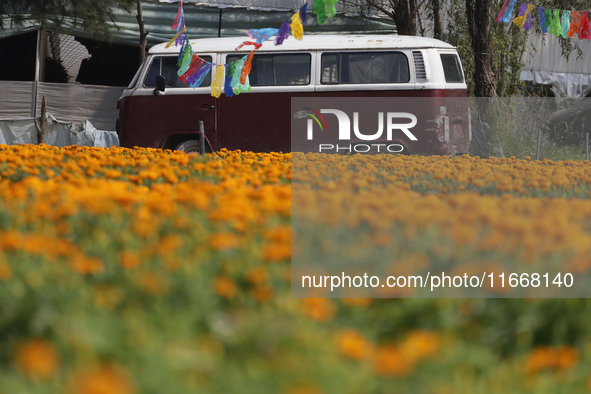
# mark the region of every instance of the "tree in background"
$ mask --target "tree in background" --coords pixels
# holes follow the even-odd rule
[[[457,47],[468,79],[468,89],[473,95],[481,97],[494,96],[512,96],[524,91],[525,83],[520,78],[523,54],[528,50],[536,50],[527,46],[527,34],[542,34],[537,17],[537,9],[533,17],[533,28],[529,31],[521,29],[513,23],[498,23],[496,18],[503,4],[503,0],[444,0],[450,20],[446,31],[443,35],[444,40]],[[575,9],[579,10],[584,9],[588,6],[584,1],[574,0],[540,0],[531,3],[537,6],[564,10]],[[565,39],[559,38],[562,45],[563,54],[567,59],[573,50],[577,50],[581,54],[576,41],[572,39]],[[486,5],[482,5],[487,2],[490,13],[486,13]]]
[[[140,48],[139,59],[140,63],[144,61],[146,49],[146,38],[149,33],[145,28],[145,23],[142,12],[141,0],[4,0],[0,0],[0,29],[4,29],[6,24],[21,26],[27,22],[32,22],[42,26],[51,25],[51,30],[67,33],[68,28],[78,27],[88,32],[92,38],[111,41],[113,29],[116,29],[114,12],[118,8],[130,13],[135,5],[137,9],[137,16],[140,33]]]
[[[375,14],[376,12],[384,14],[394,20],[399,35],[416,35],[417,31],[417,17],[418,11],[417,0],[342,0],[338,2],[349,10],[366,16]]]
[[[443,13],[441,7],[445,5],[444,0],[421,0],[417,6],[417,21],[419,25],[418,32],[421,36],[426,36],[427,30],[431,29],[433,32],[433,37],[441,40],[443,33]],[[424,21],[431,21],[431,23],[426,24]]]
[[[145,27],[145,21],[143,18],[143,12],[142,7],[141,0],[137,0],[137,14],[136,16],[138,23],[140,31],[140,44],[139,61],[140,65],[145,59],[147,41],[147,37],[149,33]]]
[[[6,23],[20,25],[29,21],[42,25],[50,24],[60,30],[65,30],[69,27],[80,27],[95,37],[110,38],[114,25],[114,11],[118,7],[131,13],[132,7],[137,3],[133,0],[14,0],[0,0],[0,28],[5,28]]]
[[[512,23],[498,23],[496,19],[504,0],[417,0],[361,0],[341,0],[341,3],[349,7],[355,7],[361,14],[370,15],[372,10],[377,11],[393,19],[398,27],[398,35],[426,35],[427,31],[432,31],[435,38],[441,39],[457,47],[467,78],[468,90],[471,95],[478,97],[512,96],[524,91],[525,83],[520,79],[523,55],[526,50],[527,34],[542,34],[537,19],[537,14],[533,18],[533,27],[529,33]],[[548,8],[566,10],[572,9],[581,10],[588,8],[588,0],[535,0],[532,4]],[[563,50],[563,56],[567,58],[573,50],[577,50],[580,57],[582,54],[575,40],[560,38]],[[448,19],[444,30],[443,19]],[[429,26],[422,24],[427,19]]]
[[[397,28],[398,34],[405,35],[416,35],[417,29],[416,17],[418,12],[416,0],[365,0],[370,6],[374,7],[387,15],[395,21]]]
[[[469,91],[474,95],[480,97],[495,96],[496,80],[496,72],[494,66],[492,20],[496,0],[422,0],[417,4],[417,0],[350,0],[344,2],[349,6],[356,6],[360,13],[369,14],[372,8],[393,19],[397,26],[398,34],[405,35],[425,35],[427,30],[423,23],[424,18],[432,21],[430,28],[435,38],[445,40],[458,47],[468,78]],[[443,30],[443,21],[444,15],[448,15],[447,32]],[[419,26],[417,30],[417,21]]]
[[[474,62],[473,81],[473,92],[475,97],[495,97],[495,93],[496,75],[493,70],[492,32],[491,27],[491,17],[492,13],[491,6],[492,0],[465,0],[468,31],[471,43]]]

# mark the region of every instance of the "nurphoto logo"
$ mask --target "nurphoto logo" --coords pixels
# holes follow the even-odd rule
[[[378,126],[376,131],[360,130],[360,117],[359,112],[353,112],[353,127],[351,127],[351,119],[344,111],[337,109],[321,109],[317,111],[308,107],[303,107],[305,111],[300,111],[295,114],[295,118],[307,118],[307,140],[313,141],[315,136],[314,129],[316,124],[322,133],[330,132],[325,117],[321,114],[328,114],[335,115],[338,122],[338,141],[352,141],[352,129],[355,141],[381,141],[388,142],[393,140],[394,133],[400,131],[411,141],[418,141],[415,136],[410,130],[417,125],[417,116],[407,112],[377,112]],[[319,153],[332,151],[336,153],[342,152],[359,153],[375,152],[380,153],[400,153],[405,148],[400,144],[376,143],[368,144],[360,143],[345,145],[341,144],[321,143],[317,146]],[[329,136],[323,135],[323,142]],[[384,128],[386,133],[384,140]]]

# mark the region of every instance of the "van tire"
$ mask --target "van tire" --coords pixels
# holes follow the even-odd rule
[[[188,140],[178,145],[175,149],[175,150],[187,153],[200,154],[200,141],[198,140]],[[207,143],[205,147],[206,153],[207,151]]]

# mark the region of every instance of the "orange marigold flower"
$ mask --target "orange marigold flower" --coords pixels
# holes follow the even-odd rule
[[[400,346],[400,350],[408,360],[418,360],[422,358],[432,356],[436,353],[440,346],[441,341],[438,334],[430,331],[418,330],[410,332]]]
[[[375,373],[381,375],[403,376],[410,373],[414,365],[412,361],[405,359],[404,355],[396,345],[388,345],[383,347],[378,348],[374,362],[373,367]]]
[[[366,339],[360,332],[353,330],[345,330],[340,332],[337,336],[336,342],[338,350],[345,356],[355,359],[365,359],[369,358],[373,350],[373,344]]]
[[[113,169],[108,169],[104,171],[103,172],[103,173],[106,178],[110,178],[113,179],[121,177],[122,175],[121,171]]]
[[[247,271],[246,276],[247,281],[253,284],[260,284],[264,283],[268,280],[269,276],[269,272],[267,267],[263,266],[257,266],[259,267],[254,267]]]
[[[280,226],[269,229],[264,236],[269,240],[278,242],[291,243],[291,227],[287,225],[283,225],[285,226]]]
[[[369,298],[342,298],[341,300],[344,304],[353,306],[366,307],[370,305],[373,299]]]
[[[55,373],[59,367],[60,362],[59,355],[51,344],[44,340],[34,339],[26,342],[17,348],[15,358],[15,362],[18,368],[24,373],[30,377],[44,379],[51,377]]]
[[[322,298],[307,298],[303,299],[302,298],[303,310],[304,315],[313,319],[320,321],[329,321],[333,319],[336,313],[337,308],[334,304],[330,299]]]
[[[162,174],[166,180],[170,183],[178,183],[179,179],[178,178],[173,172],[169,171],[166,171]]]
[[[142,289],[148,293],[153,294],[166,294],[169,290],[169,282],[163,277],[161,273],[153,272],[144,272],[138,277],[137,282]]]
[[[556,367],[559,369],[569,369],[573,367],[578,363],[579,359],[579,354],[577,349],[570,347],[560,347],[556,349]]]
[[[182,238],[177,235],[167,235],[160,240],[158,247],[159,252],[163,254],[176,251],[180,247],[182,246],[183,242]]]
[[[291,259],[291,243],[280,243],[274,242],[267,245],[264,250],[264,258],[266,261],[273,262],[281,261]]]
[[[123,268],[130,269],[136,268],[140,263],[140,259],[136,252],[129,251],[124,251],[121,255],[120,259],[120,263]]]
[[[210,237],[209,243],[212,248],[216,250],[220,250],[236,248],[239,244],[238,239],[236,235],[231,233],[218,233],[220,234],[215,234]]]
[[[525,372],[528,374],[534,374],[545,369],[569,369],[576,365],[579,359],[579,355],[577,350],[571,347],[540,347],[531,351],[527,356],[525,362]]]
[[[525,364],[525,369],[526,373],[531,374],[537,373],[539,371],[544,369],[551,368],[554,364],[554,354],[553,349],[546,347],[542,347],[533,350],[529,353],[526,359]]]
[[[124,370],[117,367],[105,365],[93,370],[83,372],[75,376],[72,383],[70,392],[73,394],[133,394],[136,392],[133,380],[129,374]]]
[[[262,302],[266,301],[272,297],[273,293],[271,289],[265,286],[257,286],[256,288],[252,290],[252,294],[255,299],[260,302]]]
[[[89,257],[82,255],[77,255],[70,260],[70,265],[73,270],[81,274],[91,274],[103,271],[104,267],[103,262],[99,258],[93,257]]]
[[[223,277],[219,277],[214,280],[214,288],[216,293],[221,296],[225,298],[232,298],[237,292],[237,287],[235,283],[231,279]]]

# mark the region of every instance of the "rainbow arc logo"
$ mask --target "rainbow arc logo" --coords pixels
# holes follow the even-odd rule
[[[318,124],[322,131],[324,130],[322,124],[323,123],[326,128],[327,132],[328,131],[328,127],[326,122],[323,116],[318,112],[310,108],[306,107],[302,107],[307,111],[301,111],[304,112],[308,116],[315,120],[317,124]],[[321,124],[320,120],[322,120]]]

